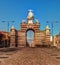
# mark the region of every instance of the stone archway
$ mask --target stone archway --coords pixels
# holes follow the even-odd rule
[[[25,22],[25,20],[22,21],[22,23],[21,23],[21,30],[16,30],[14,27],[11,28],[11,32],[10,32],[10,47],[13,47],[13,48],[16,47],[16,43],[18,45],[18,47],[26,47],[26,46],[29,46],[29,43],[27,42],[27,36],[29,35],[26,33],[30,31],[30,33],[34,32],[34,35],[33,36],[31,34],[29,34],[30,35],[30,39],[31,39],[31,36],[33,37],[33,41],[30,41],[34,43],[31,43],[32,44],[32,47],[41,46],[41,45],[46,45],[48,40],[49,42],[48,44],[50,44],[50,28],[47,26],[46,29],[42,31],[40,28],[40,23],[38,22],[38,20],[35,21],[35,16],[34,16],[34,13],[32,11],[29,11],[28,16],[27,16],[27,21]],[[37,22],[35,23],[35,22]],[[42,42],[44,42],[42,43]],[[35,21],[35,22],[34,22]],[[47,34],[48,33],[48,34]]]
[[[32,47],[32,42],[33,44],[34,40],[35,33],[33,29],[28,29],[26,32],[26,46],[31,47]]]

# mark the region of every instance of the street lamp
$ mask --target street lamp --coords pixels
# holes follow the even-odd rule
[[[3,44],[4,46],[5,49],[5,39]],[[6,21],[1,21],[4,23]]]
[[[53,35],[53,26],[54,28],[53,22],[49,23],[51,24],[52,30],[52,37]],[[46,21],[47,25],[49,22],[50,21]]]
[[[14,21],[1,21],[3,22],[7,22],[7,30],[8,34],[7,35],[8,39],[7,42],[7,46],[9,43],[9,22],[12,22],[13,25]],[[4,42],[4,46],[5,48],[5,44]]]
[[[54,38],[53,35],[54,37],[53,33],[54,29],[54,25],[55,23],[59,23],[59,21],[52,22],[46,21],[46,23],[50,23],[52,28],[52,44],[54,44]]]

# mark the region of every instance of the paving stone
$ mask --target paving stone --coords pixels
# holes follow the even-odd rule
[[[4,59],[3,60],[1,59],[3,62],[0,63],[0,65],[2,64],[2,65],[60,65],[60,61],[56,60],[56,57],[55,56],[51,56],[53,54],[53,55],[55,54],[56,55],[60,53],[57,50],[55,51],[54,49],[49,49],[49,48],[23,48],[17,51],[16,51],[16,53],[12,53],[12,55],[7,55],[7,54],[11,54],[11,51],[9,53],[3,53],[6,54],[6,56],[9,56],[8,58]],[[57,53],[56,52],[57,52]]]

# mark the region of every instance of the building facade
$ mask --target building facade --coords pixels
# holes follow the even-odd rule
[[[54,36],[54,46],[58,47],[59,49],[60,47],[60,33]]]
[[[0,31],[0,32],[0,47],[8,47],[9,45],[9,44],[8,41],[9,43],[8,32],[2,31]]]
[[[35,21],[34,15],[35,14],[31,11],[29,11],[28,14],[27,19],[27,23],[23,20],[21,24],[21,30],[16,30],[13,25],[9,34],[10,40],[10,47],[24,47],[29,46],[34,47],[42,45],[51,45],[50,40],[51,32],[50,34],[50,29],[47,25],[46,28],[46,29],[42,31],[40,28],[40,24],[38,20],[37,20]],[[31,30],[34,32],[34,38],[32,44],[30,45],[27,40],[27,33],[30,29]],[[36,22],[35,24],[34,21]],[[31,33],[30,32],[30,34],[31,34]]]

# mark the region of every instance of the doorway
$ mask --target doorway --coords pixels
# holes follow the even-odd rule
[[[28,31],[27,29],[26,36],[26,46],[27,46],[31,47],[34,40],[34,30],[30,29]]]

